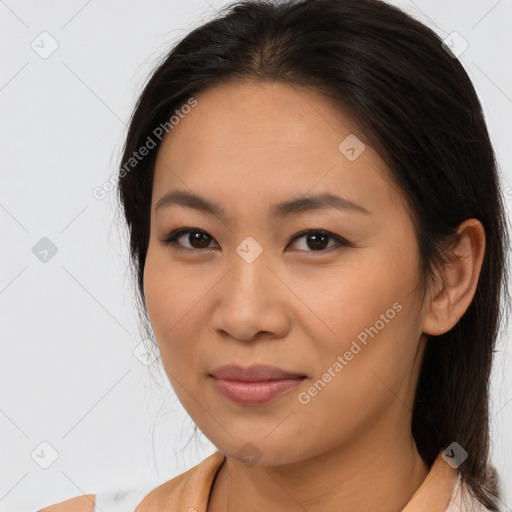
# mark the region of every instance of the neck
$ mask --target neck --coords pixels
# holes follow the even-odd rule
[[[248,466],[238,460],[227,458],[217,475],[208,506],[208,512],[233,512],[240,509],[249,512],[268,510],[278,512],[305,511],[311,512],[349,510],[361,512],[396,512],[404,507],[424,481],[430,469],[421,458],[412,437],[396,429],[384,429],[386,433],[371,431],[364,438],[300,462],[276,466]]]

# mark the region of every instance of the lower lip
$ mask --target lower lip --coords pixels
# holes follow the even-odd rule
[[[252,382],[218,379],[213,376],[213,381],[218,391],[226,397],[236,403],[246,405],[259,405],[268,402],[292,389],[304,380],[304,378],[294,378],[278,380]]]

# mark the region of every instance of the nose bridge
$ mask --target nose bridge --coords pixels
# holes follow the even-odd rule
[[[230,258],[230,265],[232,265],[231,279],[232,291],[236,294],[240,293],[244,295],[257,296],[262,296],[263,290],[265,283],[269,276],[265,274],[271,274],[267,266],[268,262],[267,255],[262,246],[254,237],[248,236],[236,247],[234,252]]]
[[[230,270],[226,276],[222,287],[220,300],[217,304],[217,308],[213,315],[214,328],[228,333],[234,338],[247,340],[251,339],[260,331],[282,336],[286,329],[287,323],[287,316],[282,304],[278,297],[278,288],[274,282],[276,278],[269,268],[268,258],[261,245],[253,237],[248,237],[240,243],[229,257]]]
[[[235,250],[236,254],[246,263],[250,265],[260,258],[263,253],[263,247],[255,238],[251,236],[247,236],[238,245]]]

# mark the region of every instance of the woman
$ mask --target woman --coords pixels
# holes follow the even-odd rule
[[[140,294],[142,317],[150,322],[165,370],[181,404],[218,450],[194,468],[136,499],[137,512],[161,511],[391,511],[499,510],[498,478],[489,461],[489,380],[494,346],[500,322],[500,293],[506,290],[505,253],[508,237],[494,154],[477,95],[455,53],[434,32],[396,8],[377,0],[289,0],[280,2],[245,1],[228,7],[219,17],[192,31],[174,48],[150,78],[132,116],[119,175],[119,193],[130,234],[130,248]],[[107,498],[88,494],[44,510],[108,510]]]

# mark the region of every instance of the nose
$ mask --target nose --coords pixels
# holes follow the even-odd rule
[[[287,301],[287,288],[271,268],[267,259],[263,253],[251,263],[245,260],[236,253],[230,258],[230,269],[215,289],[217,296],[215,302],[216,306],[212,316],[212,328],[222,336],[245,341],[252,341],[259,337],[276,338],[284,337],[290,328],[290,312],[288,308],[289,296]]]

